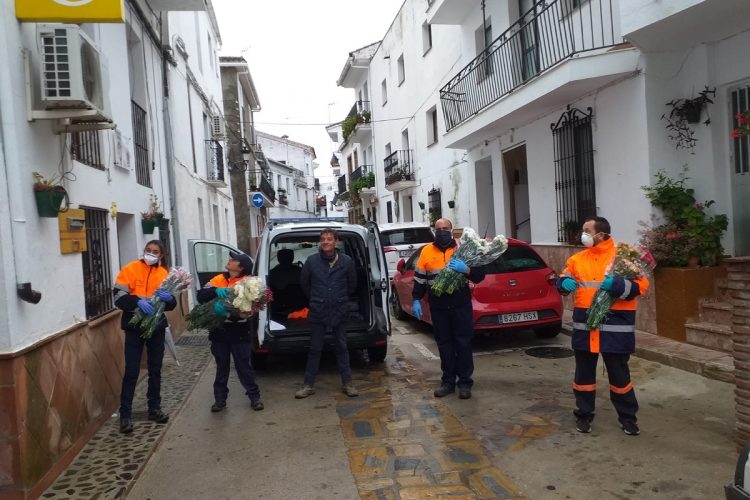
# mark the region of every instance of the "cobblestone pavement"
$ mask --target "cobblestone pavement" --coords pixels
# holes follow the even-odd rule
[[[362,499],[400,499],[405,500],[448,497],[453,498],[487,498],[500,499],[523,498],[519,489],[498,469],[492,465],[491,458],[479,443],[445,404],[433,397],[422,376],[397,348],[393,357],[388,358],[386,367],[378,369],[373,366],[361,380],[356,381],[361,393],[359,398],[338,397],[337,408],[353,474]]]
[[[157,424],[147,420],[146,401],[146,376],[138,385],[133,404],[134,433],[126,436],[119,433],[119,416],[115,413],[89,441],[70,465],[40,497],[47,499],[94,498],[110,499],[123,497],[170,425]],[[179,339],[176,347],[180,366],[166,352],[162,372],[162,410],[171,414],[178,410],[190,393],[201,373],[211,358],[206,334],[186,334]]]

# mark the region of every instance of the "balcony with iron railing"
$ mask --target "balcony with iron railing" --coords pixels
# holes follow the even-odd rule
[[[275,203],[276,199],[276,193],[273,187],[270,182],[266,177],[267,176],[260,174],[260,182],[259,189],[261,193],[273,203]]]
[[[350,140],[353,142],[360,142],[372,134],[370,101],[360,100],[355,102],[346,118],[341,124],[343,140],[346,145]]]
[[[486,127],[491,121],[526,107],[538,100],[540,108],[543,102],[546,109],[562,106],[575,97],[592,91],[633,72],[637,61],[636,51],[615,51],[610,48],[623,42],[612,6],[616,0],[590,0],[579,3],[568,0],[539,1],[525,13],[447,83],[439,92],[447,132],[469,121],[486,109],[510,94],[514,94],[514,101],[501,110],[502,115],[482,116],[481,125]],[[545,79],[544,89],[517,95],[522,89],[530,87],[536,79],[562,63],[571,65],[567,71],[558,73],[554,80]],[[610,58],[605,64],[598,60],[579,57],[583,52],[592,57]]]
[[[300,171],[295,171],[297,172],[294,172],[293,182],[295,186],[300,187],[307,188],[307,179],[304,173]]]
[[[412,150],[397,150],[384,159],[384,164],[385,186],[388,191],[399,191],[417,186],[413,166],[413,154]]]
[[[338,199],[344,201],[348,199],[349,197],[348,193],[347,184],[346,174],[339,176],[337,182],[338,186]]]
[[[225,179],[224,158],[223,148],[220,142],[214,139],[205,140],[206,150],[206,179],[208,183],[220,187],[226,187]]]
[[[466,17],[470,13],[472,9],[478,6],[479,2],[474,2],[466,0],[426,0],[427,23],[434,24],[459,25]]]

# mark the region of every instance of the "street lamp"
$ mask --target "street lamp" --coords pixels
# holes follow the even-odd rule
[[[335,154],[334,152],[330,161],[330,165],[334,168],[338,168],[340,165],[340,164],[339,160]]]

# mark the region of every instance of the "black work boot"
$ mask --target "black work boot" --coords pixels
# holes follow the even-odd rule
[[[167,423],[169,419],[169,416],[161,411],[161,409],[156,410],[149,410],[148,416],[148,420],[161,424]]]
[[[129,434],[133,432],[134,428],[132,421],[132,419],[128,417],[122,417],[120,420],[120,424],[119,431],[124,434]]]
[[[434,390],[434,396],[440,398],[446,396],[455,392],[455,388],[444,384],[441,385],[441,386]]]
[[[220,412],[226,409],[227,405],[226,406],[226,401],[215,401],[215,402],[211,407],[211,412]]]

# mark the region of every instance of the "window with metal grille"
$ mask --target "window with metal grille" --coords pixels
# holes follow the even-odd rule
[[[438,219],[442,217],[441,193],[440,189],[433,189],[428,192],[428,210],[430,217],[430,221],[433,223]]]
[[[559,120],[551,125],[553,135],[555,166],[555,185],[557,208],[558,242],[567,241],[567,227],[580,227],[586,218],[596,216],[595,178],[594,171],[592,130],[591,126],[592,108],[587,108],[587,114],[573,107],[563,113]]]
[[[131,101],[133,131],[133,138],[135,154],[136,176],[137,183],[146,187],[151,187],[151,180],[149,164],[148,131],[147,113],[135,102]]]
[[[91,131],[84,131],[71,133],[71,154],[73,159],[79,162],[97,169],[104,170],[104,166],[101,160],[101,153],[99,137],[99,132],[95,130]]]
[[[113,284],[110,259],[108,211],[94,208],[84,208],[86,220],[87,251],[82,253],[83,267],[83,276],[86,318],[90,319],[104,314],[114,309],[113,298]]]
[[[750,173],[750,136],[732,138],[734,174]],[[739,127],[739,121],[737,118],[737,113],[743,113],[750,110],[750,86],[735,90],[731,92],[731,103],[733,122],[732,130]]]

